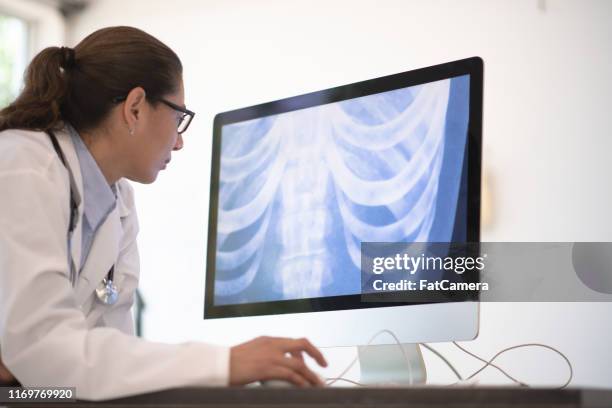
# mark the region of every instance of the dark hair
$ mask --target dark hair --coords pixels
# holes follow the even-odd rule
[[[62,47],[50,47],[43,50],[33,58],[26,71],[24,88],[14,102],[0,111],[0,131],[11,128],[41,130],[60,129],[66,121],[73,125],[77,131],[88,130],[98,125],[106,116],[114,104],[113,99],[126,96],[132,89],[139,86],[145,89],[147,100],[155,104],[157,99],[177,90],[182,72],[182,65],[179,58],[168,46],[141,30],[131,27],[120,26],[101,29],[87,36],[73,49]]]

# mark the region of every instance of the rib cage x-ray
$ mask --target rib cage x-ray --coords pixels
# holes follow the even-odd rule
[[[216,305],[360,294],[360,242],[448,242],[466,226],[454,225],[460,206],[461,184],[465,182],[465,152],[469,99],[469,75],[454,78],[226,125],[222,128],[214,301]]]

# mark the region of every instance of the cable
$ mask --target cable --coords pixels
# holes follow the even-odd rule
[[[573,367],[569,359],[560,351],[548,345],[537,343],[530,343],[513,346],[503,349],[496,354],[488,361],[464,348],[456,342],[451,342],[457,347],[464,352],[486,364],[464,379],[451,363],[440,353],[435,349],[427,344],[423,343],[417,343],[429,350],[443,361],[453,372],[460,381],[449,385],[455,385],[463,381],[467,381],[473,378],[489,366],[494,367],[512,381],[524,387],[530,387],[529,385],[513,377],[504,370],[492,362],[504,353],[514,349],[529,347],[542,347],[553,351],[561,356],[566,362],[569,368],[569,379],[558,389],[562,389],[568,386],[573,378]],[[409,372],[409,383],[413,384],[412,368],[410,361],[405,351],[396,335],[391,331],[387,329],[383,329],[372,336],[372,337],[365,346],[369,346],[380,334],[386,333],[393,337],[396,343],[400,348],[406,362]],[[338,381],[345,381],[360,386],[373,386],[369,384],[365,384],[352,380],[343,377],[354,365],[358,360],[358,355],[352,361],[337,377],[325,379],[328,386],[332,385]],[[377,384],[376,386],[384,386],[388,384]]]
[[[452,370],[460,382],[462,381],[466,381],[474,377],[473,375],[465,379],[464,380],[461,376],[451,363],[440,353],[432,347],[425,343],[418,343],[422,346],[426,348],[432,352],[445,362],[448,367]],[[494,364],[490,363],[465,349],[460,346],[455,342],[452,343],[471,356],[495,368],[507,377],[513,381],[517,382],[521,385],[525,385],[525,384],[515,379],[498,366]]]
[[[453,372],[460,381],[464,381],[462,377],[452,364],[440,353],[432,347],[425,343],[418,343],[433,353],[446,363],[446,364]]]
[[[524,387],[528,387],[528,385],[519,380],[516,379],[510,375],[505,371],[498,366],[492,363],[493,359],[502,353],[509,350],[508,349],[504,349],[497,355],[492,359],[488,361],[482,358],[462,347],[456,342],[451,342],[461,350],[471,356],[486,364],[485,365],[465,379],[469,380],[482,371],[488,366],[491,366],[495,368],[512,381]],[[515,347],[521,347],[522,345]]]
[[[484,370],[487,366],[492,366],[496,368],[513,381],[522,386],[529,387],[529,385],[518,380],[517,380],[508,374],[502,369],[492,363],[497,357],[506,352],[515,349],[527,347],[542,347],[553,351],[561,356],[567,363],[569,370],[569,375],[568,379],[559,389],[567,388],[573,378],[573,367],[569,359],[560,351],[548,345],[537,343],[530,343],[513,346],[503,349],[496,354],[488,361],[485,360],[462,347],[457,342],[453,342],[458,348],[475,358],[485,363],[485,365],[466,378],[467,381],[472,378]]]
[[[326,385],[330,385],[337,381],[344,381],[356,385],[364,387],[368,386],[369,385],[365,384],[352,380],[340,377],[338,377],[333,379],[335,380],[331,383]],[[328,378],[327,380],[329,380]]]

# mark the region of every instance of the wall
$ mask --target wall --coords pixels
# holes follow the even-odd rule
[[[146,334],[147,338],[173,342],[201,337],[204,267],[213,115],[218,112],[479,54],[485,61],[484,163],[490,195],[491,222],[483,232],[483,241],[610,241],[612,196],[607,175],[612,169],[607,153],[612,147],[609,97],[612,93],[612,48],[612,3],[608,1],[535,0],[483,1],[283,1],[111,0],[98,0],[84,12],[68,21],[68,43],[73,45],[96,28],[111,25],[134,25],[154,34],[178,52],[184,63],[188,107],[198,113],[185,139],[186,146],[153,186],[136,186],[141,225],[142,289],[147,301]],[[487,358],[502,348],[522,342],[542,342],[562,349],[574,363],[574,384],[612,387],[612,358],[608,348],[612,341],[612,304],[482,304],[480,337],[466,346]],[[545,349],[516,350],[498,361],[520,380],[542,384],[563,384],[567,372],[561,359]],[[450,357],[466,375],[480,364],[447,343],[436,346]],[[337,374],[354,355],[354,349],[326,349],[333,365],[324,375]],[[425,351],[431,383],[452,382],[448,369]],[[488,369],[480,377],[483,383],[508,383],[496,370]]]

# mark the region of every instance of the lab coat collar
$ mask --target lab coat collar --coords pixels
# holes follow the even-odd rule
[[[116,185],[110,186],[109,185],[97,163],[80,136],[72,126],[66,125],[68,130],[78,158],[83,182],[83,198],[84,204],[83,215],[92,231],[96,231],[103,221],[116,205]]]

